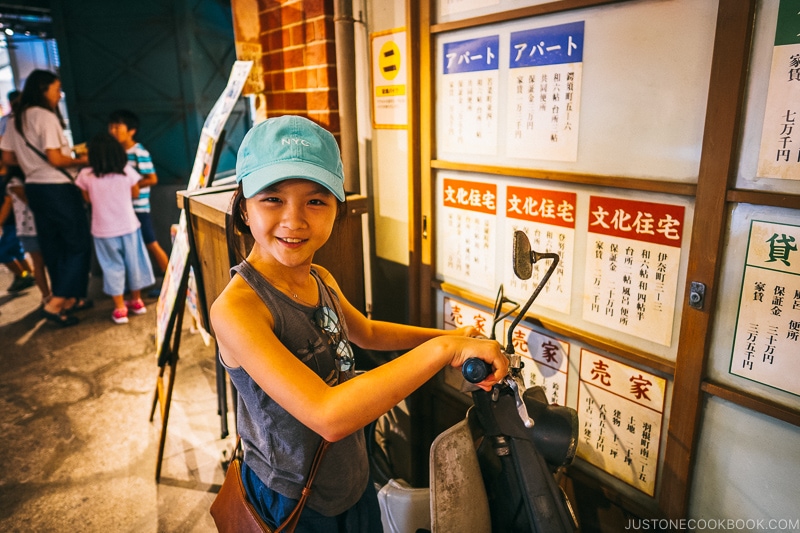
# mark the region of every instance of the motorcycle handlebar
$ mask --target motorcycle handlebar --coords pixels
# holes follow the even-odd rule
[[[466,381],[474,384],[479,383],[488,377],[492,372],[492,366],[478,358],[468,358],[463,364],[461,369],[462,374]]]

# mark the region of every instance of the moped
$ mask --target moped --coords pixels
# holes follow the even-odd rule
[[[532,277],[532,265],[541,260],[550,260],[548,269],[523,307],[504,297],[501,284],[495,303],[490,339],[495,339],[496,325],[512,314],[517,313],[507,331],[507,342],[503,350],[509,361],[508,374],[488,392],[473,386],[472,403],[464,420],[439,435],[432,443],[430,453],[430,488],[414,489],[387,473],[387,461],[378,444],[392,418],[380,420],[370,429],[378,434],[368,434],[373,475],[381,486],[379,496],[386,533],[397,533],[431,531],[435,533],[471,532],[520,533],[572,533],[578,529],[577,519],[567,495],[555,480],[573,460],[578,444],[578,418],[575,409],[548,404],[543,387],[526,388],[521,373],[524,364],[513,343],[514,331],[555,270],[559,260],[558,254],[532,251],[527,235],[521,231],[515,231],[513,252],[514,274],[524,281]],[[492,369],[482,361],[473,357],[462,366],[462,374],[467,383],[480,383]],[[503,306],[511,303],[511,310],[504,312]]]

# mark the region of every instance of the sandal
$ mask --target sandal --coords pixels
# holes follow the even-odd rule
[[[61,327],[66,327],[74,325],[79,323],[79,319],[76,317],[67,314],[63,312],[61,313],[53,313],[49,312],[42,308],[40,312],[41,316],[49,321],[50,321]]]
[[[94,304],[92,300],[88,299],[78,299],[75,304],[69,308],[62,310],[66,314],[72,314],[76,312],[81,311],[92,308]]]

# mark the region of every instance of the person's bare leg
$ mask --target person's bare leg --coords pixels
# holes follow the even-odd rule
[[[61,313],[63,309],[71,307],[75,303],[75,298],[69,298],[61,297],[53,295],[50,299],[45,305],[43,309],[48,313],[57,314]]]
[[[124,295],[115,295],[111,297],[114,304],[115,309],[127,309],[125,303],[124,299]]]
[[[11,271],[15,278],[20,277],[24,271],[20,264],[18,260],[13,260],[13,261],[3,264]]]
[[[47,276],[43,258],[40,252],[29,252],[29,254],[33,263],[33,272],[36,284],[42,296],[42,301],[45,302],[50,298],[51,294],[49,283]]]
[[[165,273],[168,267],[168,263],[169,259],[165,251],[162,249],[157,241],[155,241],[146,245],[148,251],[154,259],[156,264],[162,273]]]

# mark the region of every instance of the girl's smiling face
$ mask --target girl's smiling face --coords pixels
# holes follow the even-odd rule
[[[254,249],[262,259],[288,267],[293,267],[311,264],[315,252],[325,244],[330,236],[337,213],[337,201],[334,195],[324,186],[305,179],[288,179],[277,183],[261,191],[245,201],[243,214],[254,238],[256,245]]]

